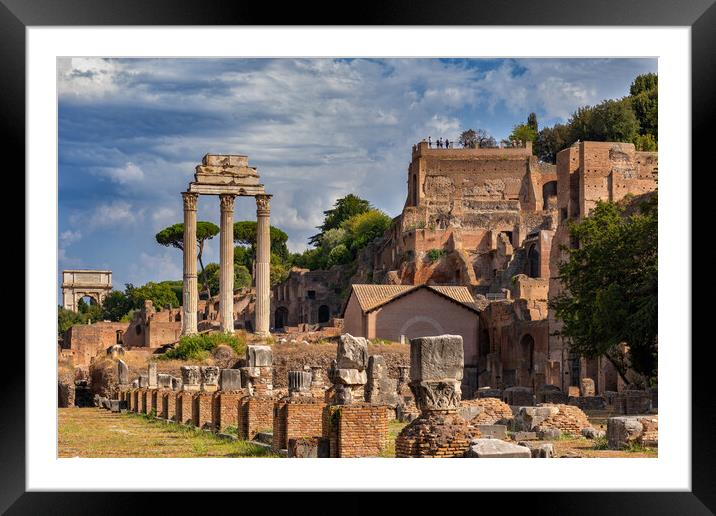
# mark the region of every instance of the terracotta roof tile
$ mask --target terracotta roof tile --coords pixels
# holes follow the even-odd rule
[[[467,287],[463,286],[445,285],[386,285],[364,284],[353,284],[352,287],[354,293],[363,312],[368,312],[410,291],[425,287],[466,306],[472,310],[476,310],[475,300]]]

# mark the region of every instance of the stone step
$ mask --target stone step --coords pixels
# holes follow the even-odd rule
[[[282,457],[287,457],[287,449],[275,450],[272,449],[272,445],[260,441],[254,440],[248,442],[252,444],[272,451]]]
[[[273,432],[260,432],[255,435],[254,440],[262,443],[271,446],[273,442]]]

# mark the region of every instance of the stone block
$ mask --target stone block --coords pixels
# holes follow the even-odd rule
[[[220,389],[223,391],[240,391],[242,388],[241,373],[241,369],[222,369],[220,374],[219,381]]]
[[[148,365],[148,370],[147,374],[148,380],[148,388],[157,388],[158,383],[157,372],[157,364],[154,362],[150,362]]]
[[[344,334],[340,336],[337,351],[337,367],[340,369],[350,369],[365,370],[368,364],[368,347],[367,340],[362,337],[354,337],[349,334]]]
[[[181,378],[173,377],[171,377],[171,389],[175,391],[180,390],[181,390],[182,386],[182,382]]]
[[[580,393],[582,397],[590,397],[596,395],[595,388],[595,384],[593,379],[589,378],[582,378],[580,382]]]
[[[213,392],[218,390],[219,368],[216,366],[203,366],[200,368],[201,380],[201,390],[208,392]]]
[[[518,406],[530,406],[535,404],[535,398],[531,389],[524,387],[509,387],[503,391],[503,401],[509,405]]]
[[[537,440],[538,438],[537,433],[533,432],[529,432],[521,431],[520,432],[516,432],[514,435],[514,440],[517,441],[524,441]]]
[[[111,412],[119,412],[121,411],[120,400],[110,400],[109,403],[109,408]]]
[[[118,369],[118,383],[121,385],[125,385],[129,384],[129,369],[127,365],[124,361],[120,359],[117,363]]]
[[[195,391],[199,390],[201,378],[201,372],[199,366],[181,366],[180,370],[181,372],[182,390],[187,391]]]
[[[311,373],[303,371],[288,371],[288,393],[298,395],[303,394],[305,395],[310,394],[311,384]]]
[[[464,361],[464,353],[462,336],[456,335],[440,335],[442,336],[423,337],[410,339],[410,350],[411,356],[410,377],[412,381],[435,381],[448,379],[461,381],[463,377]]]
[[[538,437],[542,440],[557,440],[561,437],[562,433],[558,428],[544,428],[537,431]]]
[[[507,437],[507,425],[476,425],[476,426],[480,432],[480,436],[483,438],[506,439]]]
[[[525,446],[521,446],[497,439],[485,438],[475,439],[470,442],[470,446],[464,457],[471,458],[531,458],[532,454],[531,450]]]
[[[461,405],[458,410],[458,414],[463,418],[467,420],[471,420],[478,415],[483,412],[482,407],[476,406],[467,406]]]
[[[478,388],[477,393],[477,398],[495,398],[502,399],[502,390],[488,387]]]
[[[531,453],[532,458],[554,458],[554,446],[552,443],[548,443],[525,441],[517,442],[518,446],[523,446],[529,449]]]
[[[270,346],[250,345],[247,348],[247,367],[272,367],[272,350]]]
[[[157,387],[161,389],[170,389],[172,386],[172,379],[171,375],[167,374],[159,373],[161,374],[157,374]]]
[[[581,430],[581,435],[588,439],[594,439],[606,436],[605,435],[605,432],[596,429],[592,427],[586,427]]]
[[[146,375],[140,375],[138,379],[138,382],[139,388],[147,388],[148,386],[148,376]]]
[[[580,388],[577,386],[570,386],[568,387],[568,391],[567,393],[568,397],[578,397],[581,395]]]
[[[364,385],[367,381],[367,375],[365,370],[351,369],[336,369],[334,377],[334,382],[338,384],[347,385]]]
[[[314,438],[293,438],[288,440],[288,458],[326,458],[330,457],[330,444],[329,439],[316,437]]]
[[[658,418],[655,416],[620,416],[616,417],[610,417],[607,422],[607,431],[608,447],[611,449],[620,449],[633,442],[638,442],[645,445],[652,446],[658,446]]]

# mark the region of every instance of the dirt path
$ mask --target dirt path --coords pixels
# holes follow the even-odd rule
[[[119,414],[96,408],[59,408],[58,413],[59,430],[58,443],[58,457],[110,458],[117,457],[264,457],[272,456],[265,449],[243,441],[227,441],[207,432],[160,421],[134,414]]]

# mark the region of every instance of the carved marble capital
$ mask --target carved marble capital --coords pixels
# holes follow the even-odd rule
[[[460,407],[461,391],[460,382],[456,380],[443,380],[441,381],[414,381],[410,383],[410,388],[415,398],[417,407],[422,411],[449,411],[456,410]]]
[[[218,197],[220,197],[220,207],[221,211],[234,211],[234,204],[235,196],[231,194],[222,194]]]
[[[183,192],[182,194],[184,209],[186,211],[196,211],[197,207],[198,194],[187,192]]]
[[[257,195],[255,196],[257,211],[262,212],[270,212],[270,203],[271,195]]]

